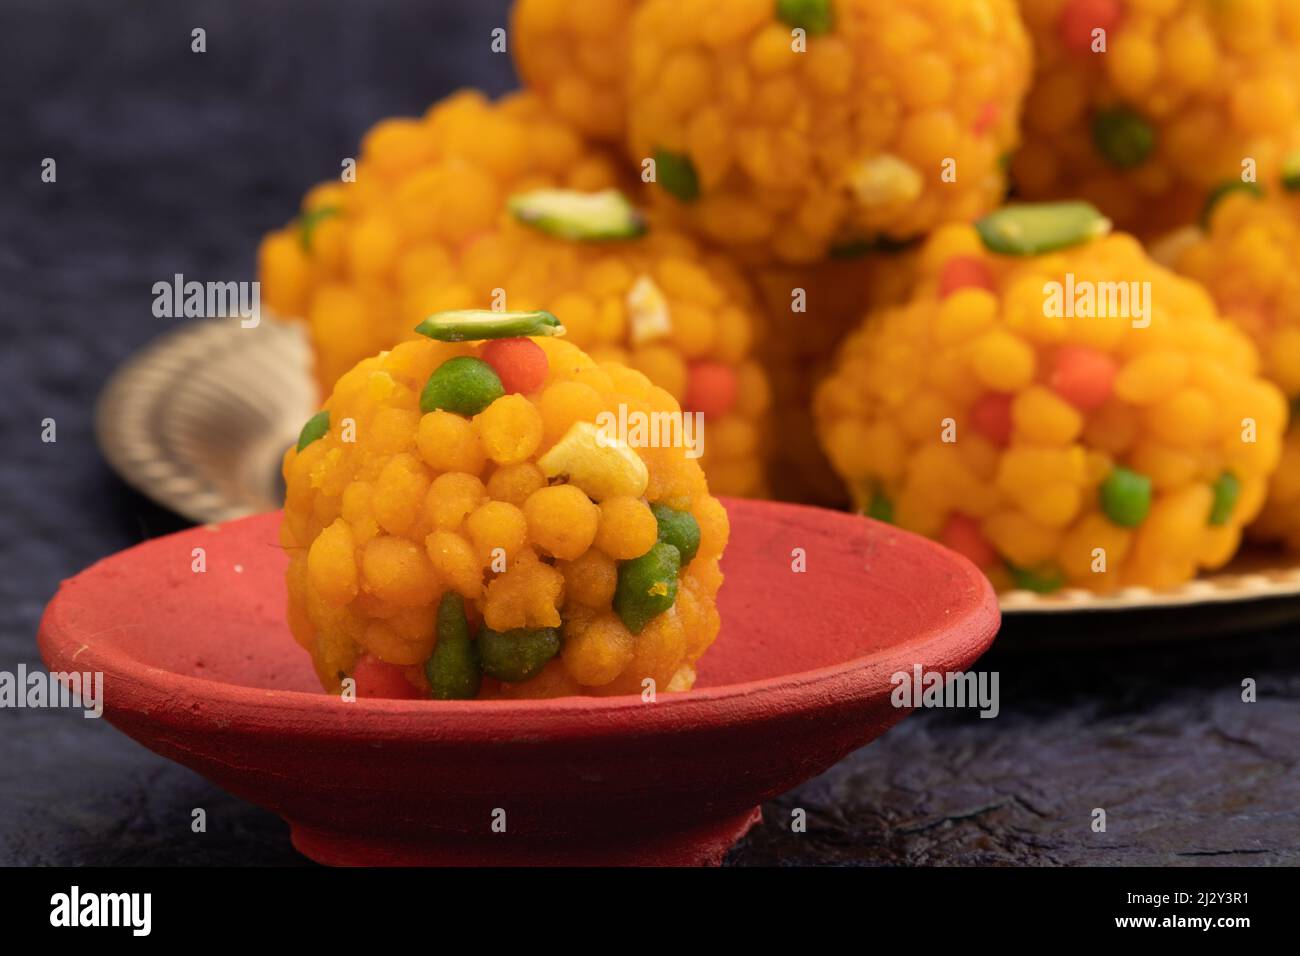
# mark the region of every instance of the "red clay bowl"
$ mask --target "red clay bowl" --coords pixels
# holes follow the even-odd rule
[[[701,663],[696,689],[646,703],[639,697],[473,702],[345,700],[320,692],[308,660],[285,624],[284,557],[276,543],[279,514],[268,514],[155,539],[104,560],[63,584],[44,614],[38,642],[50,671],[103,671],[105,715],[113,725],[156,752],[193,769],[226,790],[287,819],[296,848],[316,861],[334,864],[713,864],[758,818],[758,804],[818,774],[906,716],[890,703],[891,675],[918,665],[944,671],[966,669],[988,648],[1000,623],[996,597],[984,576],[966,560],[919,537],[861,517],[786,504],[729,500],[733,536],[724,560],[723,631]],[[206,573],[192,571],[194,547],[206,549]],[[807,572],[791,571],[794,548],[805,549]]]

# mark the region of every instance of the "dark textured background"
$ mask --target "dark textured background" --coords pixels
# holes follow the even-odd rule
[[[291,217],[305,187],[335,174],[369,124],[386,115],[419,113],[433,99],[468,83],[499,93],[514,84],[509,61],[489,51],[489,30],[505,23],[504,0],[223,0],[206,3],[163,0],[1,0],[0,5],[0,297],[3,452],[0,468],[0,670],[38,663],[33,637],[41,609],[60,581],[103,555],[183,524],[120,485],[101,462],[91,436],[94,395],[115,365],[171,324],[151,317],[152,283],[176,272],[212,279],[249,279],[259,234]],[[1300,653],[1293,631],[1150,652],[1022,656],[987,662],[1002,671],[1002,714],[996,721],[949,713],[920,713],[820,778],[765,808],[765,823],[731,853],[734,863],[1300,863]],[[0,710],[0,864],[300,863],[283,824],[76,712]],[[1260,680],[1260,703],[1241,704],[1238,685],[1246,675]],[[1091,809],[1101,806],[1110,816],[1106,835],[1089,831]],[[207,29],[208,53],[190,53],[190,29]],[[58,184],[40,183],[40,161],[58,160]],[[208,833],[189,832],[193,807],[208,810]],[[793,807],[808,810],[808,833],[789,832]],[[40,421],[57,420],[58,443],[40,442]]]

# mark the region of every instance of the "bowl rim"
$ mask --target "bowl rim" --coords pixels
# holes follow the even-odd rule
[[[37,639],[49,671],[100,671],[120,682],[115,699],[129,706],[115,706],[106,693],[105,714],[140,711],[132,699],[150,698],[156,703],[144,711],[150,720],[168,725],[192,727],[191,709],[174,703],[178,700],[196,701],[222,715],[220,729],[250,731],[294,728],[295,738],[362,738],[376,742],[422,740],[427,732],[454,725],[456,742],[499,741],[508,726],[532,742],[563,735],[580,720],[586,738],[627,737],[628,726],[599,717],[641,711],[635,732],[680,731],[692,711],[708,711],[714,728],[833,708],[846,697],[863,698],[875,689],[878,671],[903,659],[930,669],[952,670],[954,664],[970,665],[990,647],[1001,623],[997,597],[986,576],[965,558],[925,538],[862,516],[791,503],[724,498],[729,511],[754,507],[813,512],[830,521],[870,522],[874,534],[899,540],[913,550],[928,550],[954,573],[953,591],[969,599],[938,613],[928,627],[865,655],[815,669],[679,692],[660,692],[649,707],[639,694],[541,699],[442,701],[434,707],[425,699],[359,699],[346,702],[335,694],[252,687],[158,668],[125,652],[107,652],[85,644],[64,617],[75,598],[78,580],[138,549],[152,547],[174,535],[151,539],[99,560],[63,583],[44,610]],[[223,522],[222,527],[269,522],[278,510]],[[185,536],[205,526],[197,526],[174,533]]]

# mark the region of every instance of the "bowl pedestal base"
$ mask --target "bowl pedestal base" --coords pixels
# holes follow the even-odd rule
[[[621,839],[577,833],[544,840],[514,837],[503,833],[475,837],[421,840],[413,837],[355,833],[290,822],[292,843],[297,850],[317,863],[336,866],[660,866],[719,866],[730,847],[762,819],[759,806],[739,815],[666,833],[633,834]]]

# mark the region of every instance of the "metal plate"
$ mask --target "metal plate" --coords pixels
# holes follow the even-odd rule
[[[280,507],[283,491],[280,469],[281,455],[319,405],[310,371],[310,350],[301,325],[264,319],[256,329],[244,329],[233,319],[199,321],[186,325],[155,342],[117,371],[100,397],[96,423],[97,437],[107,460],[127,482],[162,505],[198,522],[216,522]],[[1163,591],[1134,587],[1103,597],[1075,588],[1048,595],[1016,590],[1001,596],[1004,625],[999,647],[1009,644],[1096,644],[1209,636],[1300,621],[1300,557],[1248,548],[1226,569]]]
[[[1028,649],[1042,646],[1091,648],[1215,637],[1280,627],[1300,621],[1300,556],[1248,545],[1225,569],[1203,575],[1178,587],[1157,591],[1145,588],[1130,588],[1102,597],[1080,589],[1069,589],[1046,596],[1024,591],[1005,592],[1000,599],[1004,623],[998,642],[999,649]]]
[[[223,521],[280,507],[284,493],[279,461],[319,403],[310,373],[310,350],[301,326],[264,318],[256,328],[244,329],[236,318],[191,322],[159,339],[122,366],[104,387],[96,411],[96,436],[105,458],[127,483],[162,505],[200,523]]]

